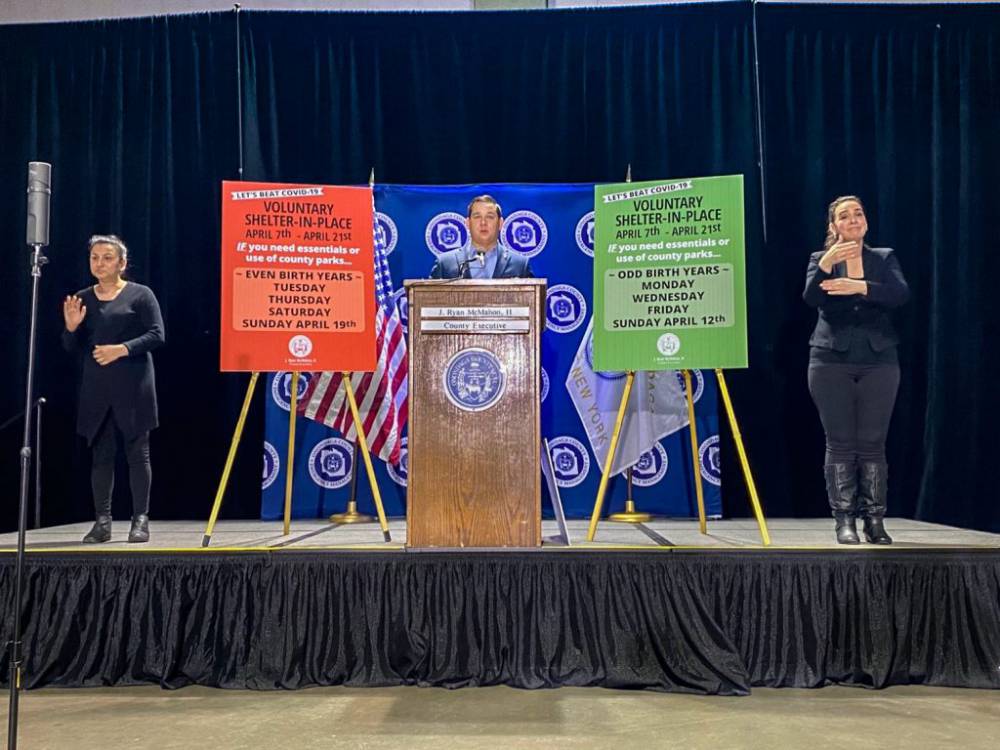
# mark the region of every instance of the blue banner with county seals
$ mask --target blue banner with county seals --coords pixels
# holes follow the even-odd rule
[[[568,518],[590,518],[601,474],[580,416],[566,387],[570,371],[588,329],[592,309],[594,184],[552,185],[486,184],[453,186],[418,186],[384,185],[374,188],[379,228],[385,235],[396,300],[405,323],[407,312],[402,280],[427,277],[438,253],[462,247],[469,241],[464,215],[470,198],[487,192],[497,198],[505,214],[501,240],[507,247],[529,257],[534,276],[548,279],[546,330],[542,342],[542,435],[548,439],[564,509]],[[299,416],[297,427],[292,515],[298,518],[324,517],[345,510],[354,459],[352,445],[326,426]],[[641,457],[634,470],[634,499],[639,510],[667,516],[692,517],[697,516],[689,431],[686,427],[661,439]],[[266,381],[267,397],[261,518],[278,519],[283,513],[291,374],[274,372]],[[695,372],[694,380],[700,463],[708,515],[721,515],[717,390],[711,372]],[[387,515],[405,516],[406,444],[399,466],[373,460]],[[374,514],[372,495],[362,462],[358,478],[357,497],[360,512]],[[626,491],[624,475],[612,480],[608,495],[611,512],[623,509]],[[552,504],[543,490],[543,514],[552,517]],[[299,381],[300,395],[312,375],[304,372]],[[492,448],[484,446],[486,461]]]

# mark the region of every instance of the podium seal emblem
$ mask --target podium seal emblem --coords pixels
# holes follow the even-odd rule
[[[481,348],[466,348],[453,355],[444,369],[443,382],[445,393],[450,402],[461,410],[474,412],[486,410],[495,405],[503,395],[506,384],[506,377],[500,361],[493,353]]]

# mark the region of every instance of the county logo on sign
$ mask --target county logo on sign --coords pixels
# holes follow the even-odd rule
[[[590,463],[589,454],[581,442],[570,436],[561,436],[549,441],[549,447],[555,480],[558,486],[565,488],[575,487],[584,481],[589,473]]]
[[[399,314],[401,322],[405,328],[408,323],[408,297],[406,288],[404,287],[393,292],[392,298]]]
[[[310,338],[303,334],[293,336],[289,341],[288,346],[289,351],[295,358],[302,358],[306,357],[312,352],[313,344]]]
[[[670,357],[677,353],[681,347],[681,343],[679,337],[672,333],[664,333],[657,339],[657,348],[660,354]]]
[[[272,379],[271,388],[272,399],[278,406],[286,412],[290,410],[292,373],[283,371],[275,373]],[[297,384],[297,399],[301,399],[304,394],[313,374],[306,372],[301,372]]]
[[[354,458],[352,445],[341,438],[333,437],[322,440],[316,444],[310,453],[308,459],[308,468],[310,476],[317,485],[327,489],[336,489],[344,486],[349,483],[351,478],[352,464]]]
[[[262,489],[265,490],[273,484],[279,474],[280,466],[280,460],[278,452],[271,443],[264,441]]]
[[[547,372],[544,368],[540,368],[541,382],[541,386],[540,403],[545,401],[550,389],[550,381]]]
[[[539,254],[544,248],[547,243],[548,231],[545,223],[539,215],[533,212],[525,210],[519,210],[506,217],[502,226],[501,237],[505,246],[530,258]]]
[[[504,370],[498,358],[487,350],[479,348],[467,348],[453,355],[446,365],[443,375],[443,382],[446,395],[451,403],[464,411],[482,411],[488,409],[497,403],[504,393],[506,382]]]
[[[713,435],[705,440],[701,445],[699,449],[699,457],[702,477],[707,481],[717,486],[721,486],[722,479],[719,442],[719,435]]]
[[[568,284],[557,284],[548,289],[546,299],[546,318],[548,328],[560,333],[567,333],[573,331],[581,325],[586,317],[587,307],[584,297],[576,288]]]
[[[444,212],[436,215],[428,222],[425,232],[425,241],[428,248],[435,256],[465,247],[469,240],[469,233],[463,215],[453,212]]]
[[[594,211],[590,211],[581,217],[576,226],[575,233],[576,244],[580,251],[592,258],[594,257],[594,230],[595,226]]]
[[[390,255],[396,247],[398,240],[398,230],[396,225],[392,218],[383,212],[375,212],[375,238],[376,245],[380,240],[385,248],[385,252],[386,256]]]
[[[648,487],[656,484],[662,480],[668,470],[668,453],[661,443],[657,442],[650,450],[642,454],[637,462],[633,467],[633,484],[642,487]]]
[[[599,377],[603,379],[612,381],[619,380],[626,377],[626,373],[622,371],[612,371],[604,372],[594,370],[593,349],[593,332],[588,337],[587,344],[585,348],[585,355],[587,363],[591,370]]]
[[[408,450],[407,445],[408,441],[408,437],[402,437],[399,459],[398,464],[386,463],[387,472],[392,480],[403,487],[407,487],[408,471]]]
[[[704,376],[700,370],[691,370],[692,380],[692,399],[693,403],[697,403],[703,394],[704,388]],[[686,395],[686,384],[682,371],[675,372],[682,393]]]

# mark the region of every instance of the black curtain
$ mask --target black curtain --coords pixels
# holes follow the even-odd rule
[[[37,555],[27,573],[25,628],[27,688],[153,684],[171,688],[197,684],[228,688],[287,689],[340,684],[357,686],[428,685],[451,687],[504,684],[525,688],[595,686],[730,695],[746,694],[752,687],[819,687],[832,683],[877,687],[913,684],[994,689],[1000,687],[1000,554],[996,551],[896,550],[884,552],[716,551],[710,555],[680,552],[553,552],[533,555],[295,551],[170,556],[120,553]],[[13,560],[0,558],[0,590],[12,598]],[[9,619],[0,624],[0,658],[8,659]]]
[[[531,12],[304,14],[300,13],[247,13],[242,53],[245,87],[247,178],[365,182],[373,166],[379,182],[440,184],[470,182],[578,182],[622,180],[631,162],[635,180],[671,175],[745,173],[753,184],[755,157],[752,40],[750,7],[742,2],[665,8]],[[751,184],[751,211],[758,193]]]
[[[751,343],[772,348],[740,380],[752,386],[740,401],[771,512],[779,516],[822,514],[822,435],[805,385],[806,341],[816,317],[799,301],[809,252],[822,248],[828,202],[837,195],[858,194],[869,213],[869,243],[895,247],[912,291],[911,301],[895,315],[902,337],[900,352],[903,377],[889,440],[890,514],[1000,531],[1000,506],[991,499],[997,491],[989,467],[1000,399],[991,383],[1000,355],[988,338],[1000,306],[993,280],[1000,269],[1000,237],[993,194],[1000,168],[1000,15],[996,6],[803,6],[757,5],[766,163],[767,244],[764,288],[751,288]]]
[[[23,408],[30,288],[28,253],[24,248],[26,161],[41,160],[53,163],[51,247],[41,282],[37,393],[48,398],[43,439],[44,524],[48,525],[92,517],[89,484],[89,453],[75,434],[76,363],[59,346],[62,298],[93,281],[88,271],[86,239],[93,233],[118,233],[129,243],[131,260],[127,275],[154,288],[164,313],[168,345],[155,356],[162,427],[153,433],[153,512],[156,517],[207,517],[247,378],[218,374],[220,180],[237,176],[238,150],[235,28],[230,14],[83,23],[0,27],[0,143],[0,227],[4,227],[5,293],[0,295],[6,334],[2,340],[4,387],[0,389],[0,420]],[[253,420],[243,446],[252,459],[237,474],[225,511],[252,516],[258,508],[260,430]],[[19,424],[0,433],[2,477],[2,528],[16,524]],[[119,517],[131,514],[126,483],[119,480],[115,506]]]
[[[154,516],[199,518],[207,514],[247,379],[217,373],[219,181],[239,176],[238,125],[242,110],[246,178],[360,184],[373,166],[380,182],[620,181],[629,162],[636,180],[740,172],[746,177],[750,369],[728,375],[766,509],[772,517],[825,514],[821,480],[822,434],[805,386],[806,342],[813,317],[799,299],[807,254],[822,242],[825,204],[837,193],[858,193],[867,201],[873,242],[897,247],[915,297],[899,316],[904,377],[890,441],[891,513],[1000,531],[1000,507],[989,501],[989,432],[1000,411],[989,382],[997,357],[987,337],[996,302],[989,285],[998,250],[989,180],[998,172],[998,17],[995,8],[949,6],[821,7],[731,3],[603,10],[473,13],[241,13],[242,41],[236,48],[236,13],[80,24],[0,27],[0,175],[0,218],[10,256],[8,294],[0,296],[0,312],[12,333],[0,345],[8,366],[0,396],[0,420],[22,408],[29,283],[23,247],[25,161],[54,161],[53,245],[42,285],[39,393],[50,398],[45,447],[47,524],[88,516],[87,456],[73,436],[74,375],[56,345],[62,296],[88,283],[83,242],[94,231],[119,231],[132,243],[135,279],[153,285],[164,308],[169,345],[156,356],[164,426],[154,434]],[[223,513],[253,517],[258,509],[260,422],[253,413]],[[0,433],[1,527],[14,523],[19,432],[10,428]],[[730,446],[724,500],[727,514],[745,514],[748,506]],[[765,192],[761,195],[756,124],[762,116]],[[753,16],[756,11],[761,106],[755,87]],[[242,102],[237,101],[237,58],[243,73]]]

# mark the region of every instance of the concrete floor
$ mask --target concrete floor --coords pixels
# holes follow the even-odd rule
[[[19,746],[33,750],[173,748],[286,748],[443,749],[460,748],[608,748],[761,749],[794,748],[853,750],[897,748],[908,750],[1000,748],[1000,696],[997,692],[908,686],[879,691],[842,687],[807,690],[756,689],[748,698],[722,698],[574,688],[528,692],[504,687],[454,690],[407,687],[378,689],[326,688],[287,692],[226,691],[195,687],[170,692],[154,687],[33,691],[22,695]],[[7,720],[5,699],[0,714],[5,727]]]

